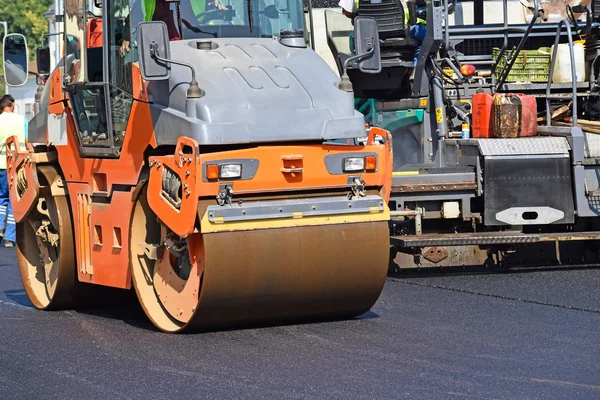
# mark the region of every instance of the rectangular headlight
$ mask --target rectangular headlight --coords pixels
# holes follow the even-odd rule
[[[347,157],[349,158],[344,158],[343,163],[343,168],[344,172],[359,171],[365,170],[364,169],[365,162],[363,157]]]
[[[220,164],[219,174],[219,178],[222,179],[227,179],[240,178],[241,176],[241,164],[222,164],[221,166]]]

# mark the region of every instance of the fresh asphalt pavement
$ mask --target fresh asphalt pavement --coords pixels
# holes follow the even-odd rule
[[[211,333],[174,335],[157,332],[147,321],[132,292],[112,291],[107,295],[107,305],[76,311],[44,312],[33,309],[24,292],[16,263],[15,249],[0,248],[0,399],[240,399],[244,398],[321,399],[600,399],[600,269],[588,268],[526,270],[503,273],[476,271],[469,273],[402,275],[388,278],[381,297],[369,313],[355,320],[233,330]]]

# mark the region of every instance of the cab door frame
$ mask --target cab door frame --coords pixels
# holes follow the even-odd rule
[[[120,147],[115,146],[110,99],[108,50],[109,44],[107,9],[107,1],[102,1],[102,28],[103,32],[101,53],[102,63],[102,82],[90,81],[88,74],[89,51],[87,41],[89,16],[88,11],[89,0],[65,0],[63,4],[64,10],[64,49],[63,90],[67,94],[71,112],[76,126],[80,155],[84,157],[105,158],[118,158],[120,154]],[[74,37],[69,28],[74,22],[68,23],[68,11],[79,11],[83,14],[74,16],[77,24],[83,25],[83,32],[76,30],[80,37],[75,37],[79,42],[79,58],[69,57],[73,54],[69,52],[69,36]],[[88,110],[96,111],[96,130],[101,120],[106,132],[91,132],[87,131],[89,136],[95,133],[97,138],[104,133],[107,137],[100,143],[92,138],[92,143],[84,143],[90,138],[84,135],[85,129],[82,125],[86,121],[90,123],[88,127],[91,131],[92,125],[89,117]],[[75,66],[77,59],[81,69],[75,82],[71,82],[72,77],[66,69]],[[93,104],[90,108],[86,104],[86,100],[90,101],[90,95]],[[70,66],[69,58],[76,59]]]

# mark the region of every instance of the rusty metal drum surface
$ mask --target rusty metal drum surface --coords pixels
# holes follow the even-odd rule
[[[202,326],[208,326],[248,321],[273,320],[285,320],[309,317],[350,317],[362,314],[370,309],[381,293],[387,272],[389,258],[388,229],[386,222],[316,226],[211,234],[205,236],[206,266],[199,307],[194,322]]]

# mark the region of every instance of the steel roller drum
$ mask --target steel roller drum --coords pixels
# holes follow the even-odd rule
[[[160,257],[158,261],[146,259],[142,266],[132,262],[132,276],[139,299],[147,315],[160,330],[177,333],[187,327],[193,330],[211,330],[249,324],[268,324],[346,318],[361,315],[370,309],[381,293],[387,272],[389,257],[389,234],[387,221],[372,222],[320,225],[197,234],[188,237],[192,269],[185,282],[176,276],[171,265],[163,266]],[[143,194],[136,207],[132,237],[132,251],[135,241],[145,236],[147,243],[157,240],[157,225]],[[146,258],[140,253],[132,256],[132,260]]]

